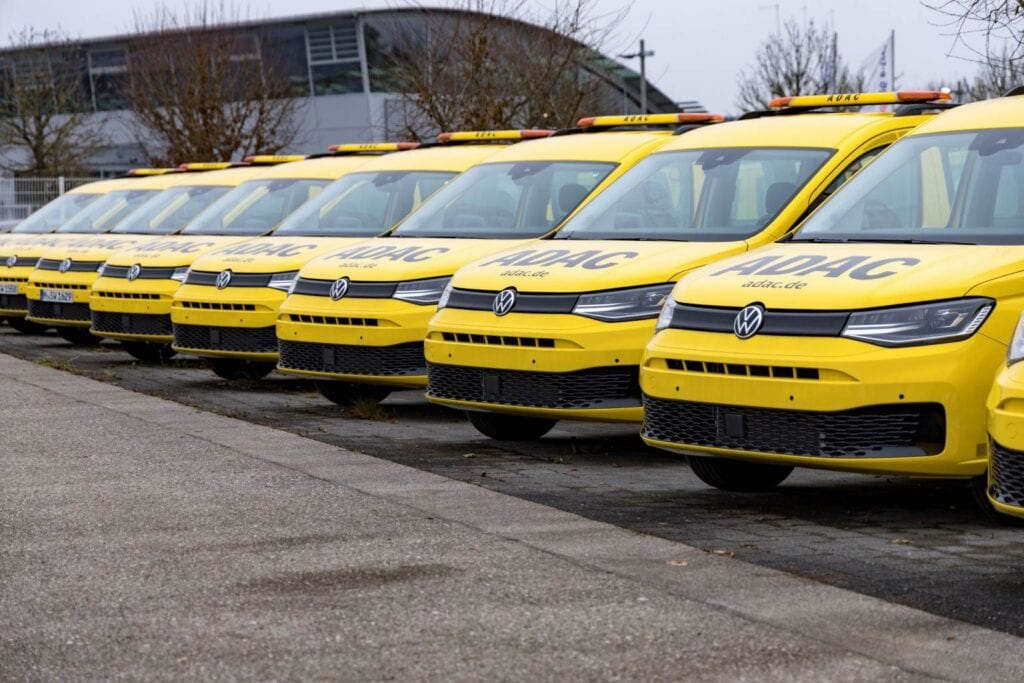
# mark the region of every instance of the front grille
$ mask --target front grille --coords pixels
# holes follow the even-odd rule
[[[542,338],[515,336],[485,335],[455,332],[441,332],[442,338],[445,342],[449,342],[498,346],[549,348],[555,348],[557,342],[552,338]]]
[[[138,279],[171,279],[175,271],[181,267],[141,267],[137,276]],[[103,276],[108,278],[127,279],[129,272],[133,266],[117,266],[107,264],[104,269]]]
[[[518,292],[511,311],[519,313],[564,314],[572,313],[579,299],[579,294],[557,294]],[[450,293],[446,306],[450,308],[472,310],[491,311],[495,300],[500,291],[484,291],[453,288]]]
[[[643,435],[650,439],[684,445],[712,447],[766,453],[834,458],[871,458],[933,455],[943,451],[945,439],[945,413],[940,404],[908,404],[882,405],[837,412],[814,412],[759,408],[666,400],[645,396]]]
[[[429,364],[427,395],[444,399],[529,407],[570,409],[633,407],[640,405],[637,366],[596,368],[566,373],[557,373],[499,370],[435,364]]]
[[[174,346],[178,348],[247,353],[277,353],[278,349],[275,327],[251,328],[221,327],[174,324],[173,328]]]
[[[991,474],[990,493],[993,499],[1000,503],[1011,506],[1024,507],[1024,452],[1007,449],[992,441],[990,466],[992,470]]]
[[[33,267],[37,265],[38,261],[38,257],[15,257],[15,261],[12,265],[8,265],[7,262],[10,257],[9,255],[0,255],[0,268],[5,266],[10,268],[23,267]]]
[[[422,341],[390,346],[372,346],[338,345],[288,341],[279,340],[280,356],[279,368],[288,369],[354,375],[387,376],[421,376],[427,374]]]
[[[232,273],[228,287],[267,287],[274,273]],[[197,271],[194,270],[189,273],[184,284],[192,285],[209,286],[216,286],[216,282],[221,272]]]
[[[0,295],[0,309],[7,310],[27,311],[27,298],[23,295]]]
[[[159,294],[136,292],[114,292],[110,291],[94,290],[92,296],[103,298],[127,300],[158,300],[161,298]]]
[[[350,281],[344,295],[347,298],[373,298],[388,299],[392,297],[398,285],[398,282],[376,282]],[[304,278],[298,278],[292,290],[293,294],[330,297],[332,288],[337,280],[323,280]]]
[[[142,314],[129,314],[92,311],[92,329],[99,333],[133,334],[151,336],[169,336],[173,333],[170,315]]]
[[[96,272],[103,263],[103,261],[78,261],[70,260],[68,272]],[[63,261],[52,259],[39,259],[36,268],[43,270],[51,270],[56,271],[60,270]]]
[[[816,380],[820,380],[820,371],[816,368],[812,368],[789,366],[776,366],[728,363],[694,360],[684,360],[670,359],[666,361],[668,369],[703,374],[723,374],[737,376]]]
[[[27,307],[29,317],[45,319],[72,321],[86,323],[91,321],[89,306],[83,303],[54,303],[29,300]]]
[[[378,327],[380,322],[379,319],[372,318],[327,316],[296,314],[286,314],[285,319],[290,322],[294,322],[310,324],[346,326],[355,326]]]
[[[42,289],[83,290],[89,289],[92,285],[80,284],[73,284],[57,282],[58,283],[48,282],[31,281],[33,286]]]
[[[256,311],[256,306],[252,304],[224,303],[199,302],[195,301],[182,300],[176,304],[183,308],[198,310],[216,310],[239,311]]]
[[[835,337],[840,335],[852,311],[782,310],[766,309],[763,313],[763,323],[757,333],[763,335],[808,336]],[[734,334],[734,321],[743,308],[714,307],[683,304],[677,304],[673,311],[669,324],[669,328]]]

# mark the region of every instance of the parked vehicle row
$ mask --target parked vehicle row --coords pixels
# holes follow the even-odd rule
[[[640,422],[647,444],[687,454],[694,472],[712,487],[742,491],[770,490],[799,467],[968,480],[987,509],[1024,517],[1024,324],[1024,99],[1017,95],[956,107],[942,91],[787,97],[731,122],[711,114],[590,117],[573,129],[443,133],[436,142],[339,145],[316,157],[252,157],[238,164],[196,163],[83,186],[49,204],[0,239],[0,314],[22,331],[52,327],[73,344],[114,338],[141,361],[160,361],[180,351],[208,359],[211,369],[222,378],[257,380],[273,370],[313,378],[324,397],[339,404],[381,400],[396,389],[425,389],[427,400],[464,411],[481,434],[500,439],[540,439],[559,419]],[[890,111],[862,111],[863,105],[885,105]]]

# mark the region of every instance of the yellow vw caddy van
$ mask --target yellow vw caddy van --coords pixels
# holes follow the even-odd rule
[[[141,243],[113,253],[107,257],[102,273],[93,285],[89,301],[93,335],[120,340],[123,349],[137,359],[149,362],[164,360],[172,356],[170,312],[171,300],[194,258],[219,246],[248,239],[275,226],[285,214],[305,198],[301,192],[289,194],[293,188],[283,185],[264,194],[268,183],[259,181],[273,166],[305,160],[304,155],[251,156],[242,164],[196,179],[219,184],[218,196],[189,217],[180,233]],[[266,204],[271,206],[263,221],[241,228],[248,221],[248,214],[263,211]],[[227,226],[217,217],[231,214]],[[244,206],[244,211],[230,212]],[[233,229],[237,234],[223,234]]]
[[[25,288],[29,276],[44,251],[60,242],[75,239],[73,234],[52,234],[95,201],[111,192],[129,189],[137,179],[157,173],[168,173],[177,169],[135,169],[123,177],[93,182],[70,190],[41,208],[16,226],[12,232],[0,237],[0,317],[6,317],[8,322],[13,328],[23,332],[39,332],[46,328],[26,321],[27,307]]]
[[[450,296],[428,326],[425,348],[429,379],[427,397],[431,401],[466,410],[471,422],[483,434],[496,438],[518,440],[540,437],[560,419],[640,421],[642,414],[638,377],[641,355],[674,282],[686,272],[719,259],[765,245],[781,237],[868,160],[928,118],[940,93],[923,93],[913,97],[868,92],[847,100],[855,107],[863,99],[907,106],[892,113],[823,113],[815,110],[835,98],[809,95],[773,111],[750,113],[741,120],[691,131],[670,141],[630,170],[576,214],[552,238],[488,257],[460,269],[452,279]]]
[[[1021,362],[1024,358],[1024,314],[1016,325],[1008,350],[1006,361],[997,376],[988,398],[988,426],[990,453],[988,476],[986,490],[987,500],[997,512],[1024,519],[1024,366]]]
[[[427,383],[423,347],[426,326],[455,271],[468,262],[513,246],[523,246],[557,228],[575,209],[672,136],[673,130],[692,116],[706,122],[713,115],[673,115],[646,117],[612,117],[583,120],[581,128],[509,147],[458,177],[398,226],[391,234],[331,253],[308,263],[301,271],[293,292],[282,307],[277,326],[281,372],[317,378],[317,387],[326,398],[339,404],[362,399],[380,400],[396,388],[421,388]]]
[[[406,150],[376,158],[353,170],[328,187],[315,200],[294,213],[271,236],[225,247],[197,259],[185,284],[175,297],[172,309],[174,348],[206,357],[214,373],[225,379],[259,379],[273,369],[277,358],[277,343],[274,327],[279,306],[294,282],[298,269],[315,256],[387,231],[422,201],[458,173],[498,151],[492,138],[464,145],[417,145],[413,143],[382,143],[350,146],[358,150],[375,149]]]
[[[647,444],[690,454],[694,472],[710,485],[729,490],[764,490],[779,484],[795,466],[928,477],[979,478],[986,473],[988,454],[985,401],[1024,304],[1024,99],[1006,97],[955,108],[919,126],[884,153],[804,222],[792,237],[751,253],[721,261],[681,279],[662,313],[642,361],[641,378],[645,413],[642,434]]]

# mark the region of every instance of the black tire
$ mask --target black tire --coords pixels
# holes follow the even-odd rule
[[[988,478],[987,474],[974,477],[968,482],[969,491],[978,511],[985,521],[995,524],[1017,527],[1024,527],[1024,519],[1008,515],[997,510],[992,504],[987,495]]]
[[[558,420],[554,419],[527,417],[523,416],[475,411],[467,411],[467,416],[472,425],[482,434],[492,439],[512,441],[529,441],[539,439],[545,435],[557,424]]]
[[[697,477],[710,486],[726,491],[739,492],[763,492],[773,490],[791,474],[794,467],[750,462],[723,458],[690,456],[688,460],[691,469]]]
[[[208,364],[210,368],[217,376],[230,381],[246,380],[251,381],[257,381],[262,379],[275,369],[276,364],[272,362],[263,362],[224,358],[208,359]]]
[[[340,406],[350,406],[358,401],[371,401],[378,403],[382,401],[392,393],[391,389],[381,386],[326,380],[317,380],[314,385],[324,398]]]
[[[173,350],[170,345],[157,343],[133,341],[121,341],[122,349],[134,358],[145,363],[161,364],[169,360],[176,355],[176,351]]]
[[[28,334],[33,335],[45,333],[47,327],[30,321],[22,317],[12,317],[7,317],[7,321],[10,327],[24,334]]]
[[[57,327],[56,329],[59,336],[70,343],[79,346],[94,346],[98,345],[102,342],[102,338],[94,335],[90,332],[89,328],[81,327]]]

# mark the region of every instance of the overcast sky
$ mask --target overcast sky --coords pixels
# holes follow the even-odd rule
[[[648,77],[673,100],[699,100],[712,111],[735,112],[737,73],[751,62],[756,47],[776,29],[776,6],[782,19],[813,20],[819,23],[835,22],[840,53],[856,69],[887,41],[891,28],[896,30],[896,65],[899,88],[920,88],[930,81],[954,81],[957,76],[973,74],[974,64],[947,55],[953,43],[941,16],[922,6],[918,0],[745,0],[639,0],[629,3],[618,0],[597,0],[598,11],[612,14],[630,3],[632,8],[617,33],[618,44],[609,46],[609,52],[636,50],[625,41],[642,36],[656,55],[648,61]],[[39,29],[60,28],[74,37],[94,37],[125,32],[132,23],[133,12],[147,13],[162,3],[173,7],[191,3],[195,0],[0,0],[0,27],[9,32],[29,24]],[[258,18],[353,9],[403,6],[402,0],[356,1],[345,0],[234,1],[253,18]],[[524,0],[536,9],[549,6],[557,0]],[[440,0],[417,3],[432,6],[450,4]]]

